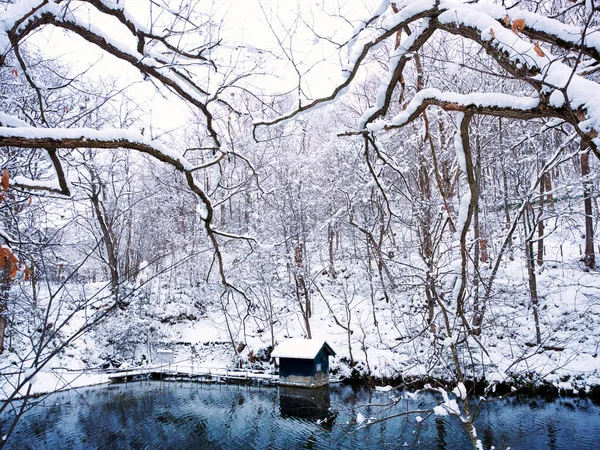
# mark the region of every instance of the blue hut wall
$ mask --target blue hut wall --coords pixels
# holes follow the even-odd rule
[[[310,377],[315,374],[315,365],[313,360],[306,359],[286,358],[280,358],[280,376],[285,378],[289,376],[295,376],[293,375]]]
[[[314,360],[314,373],[321,372],[325,374],[329,374],[329,355],[322,349],[317,355],[315,359]],[[320,363],[320,368],[318,371],[318,366]]]
[[[280,376],[285,378],[289,376],[300,376],[311,377],[320,372],[327,375],[329,372],[329,355],[325,350],[321,350],[317,355],[314,360],[307,359],[285,358],[280,358]]]

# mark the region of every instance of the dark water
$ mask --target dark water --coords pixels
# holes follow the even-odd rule
[[[395,418],[357,430],[356,419],[359,412],[365,417],[382,417],[400,413],[409,408],[430,408],[436,404],[431,395],[409,403],[403,401],[395,406],[364,406],[370,404],[388,404],[391,393],[354,389],[344,386],[331,386],[329,391],[320,391],[315,398],[304,398],[295,391],[289,392],[282,389],[155,381],[134,383],[82,389],[52,395],[25,415],[7,444],[10,449],[253,449],[382,449],[411,447],[421,449],[456,449],[469,448],[471,444],[459,421],[454,418],[430,417],[419,425],[413,415]],[[476,423],[479,436],[487,450],[493,445],[498,449],[600,449],[600,407],[587,400],[577,399],[561,399],[547,402],[541,399],[510,399],[486,405]]]

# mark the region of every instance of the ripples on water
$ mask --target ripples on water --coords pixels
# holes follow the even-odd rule
[[[457,419],[432,417],[418,426],[414,415],[378,423],[357,431],[354,422],[359,412],[365,417],[381,417],[410,408],[429,408],[435,404],[433,397],[427,396],[409,404],[402,402],[394,407],[364,406],[389,402],[390,393],[354,389],[344,386],[331,386],[328,396],[322,393],[314,400],[304,398],[296,393],[270,388],[164,382],[136,382],[127,384],[90,388],[51,395],[23,417],[7,446],[11,449],[213,449],[375,449],[402,448],[405,444],[420,449],[458,449],[470,447],[470,442]],[[600,408],[587,400],[563,399],[547,402],[542,399],[510,399],[488,405],[483,409],[476,424],[485,448],[540,449],[600,449]]]

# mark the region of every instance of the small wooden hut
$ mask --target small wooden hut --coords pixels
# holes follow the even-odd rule
[[[279,359],[279,384],[285,386],[308,387],[313,388],[328,385],[329,361],[329,356],[335,356],[336,354],[326,341],[322,340],[294,338],[285,340],[274,349],[271,356]]]

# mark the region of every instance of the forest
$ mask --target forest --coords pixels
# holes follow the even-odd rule
[[[459,416],[475,448],[480,448],[469,394],[540,384],[573,393],[599,395],[600,295],[597,256],[600,252],[598,195],[600,184],[600,4],[594,0],[408,0],[256,2],[73,0],[8,0],[0,3],[0,387],[3,400],[47,392],[41,380],[57,367],[86,370],[145,366],[155,361],[158,349],[172,349],[179,359],[216,367],[273,368],[272,347],[289,337],[326,338],[338,355],[330,364],[337,377],[442,392],[443,400],[431,413]],[[11,402],[2,402],[0,413],[9,412]],[[11,411],[17,419],[26,407]]]

